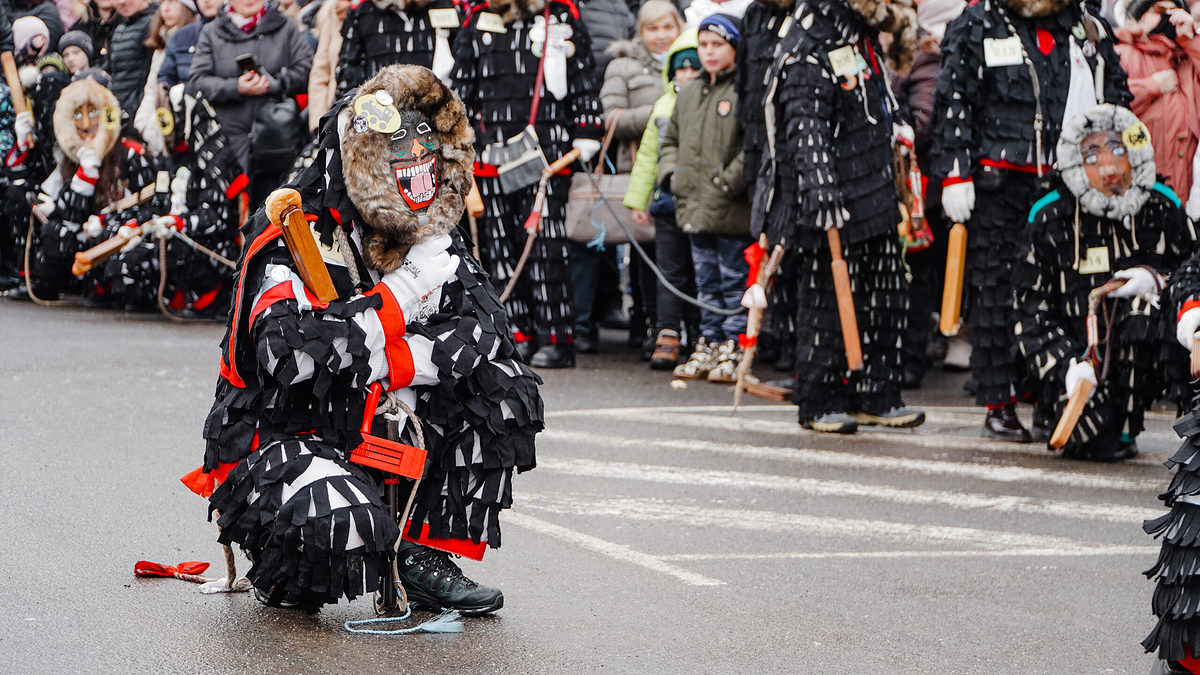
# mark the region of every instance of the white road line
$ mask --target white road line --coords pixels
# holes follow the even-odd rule
[[[929,525],[900,522],[830,517],[768,511],[704,507],[664,500],[617,498],[586,499],[572,496],[524,493],[517,506],[563,515],[612,518],[634,521],[676,523],[695,529],[724,528],[783,534],[826,536],[841,539],[878,540],[979,546],[991,550],[1030,549],[1103,549],[1105,545],[1063,537],[961,527]]]
[[[849,559],[953,558],[980,557],[1076,557],[1132,555],[1157,555],[1161,549],[1156,546],[1109,546],[1096,548],[1076,548],[1056,549],[1018,548],[1002,550],[936,550],[914,551],[784,552],[766,553],[717,553],[671,554],[657,556],[662,560],[677,561],[738,560]]]
[[[556,429],[547,429],[538,435],[539,442],[554,441],[577,446],[583,444],[600,447],[642,449],[649,447],[689,452],[696,451],[758,459],[786,461],[806,465],[828,466],[839,468],[910,472],[961,477],[1000,482],[1038,482],[1080,488],[1111,490],[1160,491],[1168,483],[1166,473],[1161,479],[1147,480],[1125,479],[1099,475],[1024,467],[985,465],[973,463],[886,456],[862,455],[846,451],[835,451],[681,439],[644,439]]]
[[[693,429],[711,429],[736,433],[768,434],[796,439],[806,433],[796,423],[745,417],[733,417],[717,414],[702,414],[703,410],[693,409],[683,412],[660,408],[611,408],[582,411],[560,411],[557,417],[569,412],[574,416],[620,417],[622,421],[685,427]],[[887,430],[862,427],[858,434],[839,437],[845,444],[875,444],[884,439],[890,443],[898,443],[935,449],[946,449],[948,435],[960,442],[969,442],[971,449],[1044,457],[1052,456],[1043,446],[1032,444],[1017,444],[983,439],[973,434],[935,433],[918,430]],[[1124,462],[1124,464],[1161,465],[1161,459],[1144,455],[1142,457]],[[926,425],[934,426],[938,424],[936,416],[931,415],[927,420]],[[1146,439],[1163,435],[1144,432]]]
[[[725,582],[688,571],[666,562],[656,556],[638,551],[626,546],[601,539],[518,512],[510,512],[504,515],[506,524],[510,523],[581,547],[625,563],[631,563],[647,569],[674,577],[690,585],[699,586],[710,586],[723,585]]]
[[[800,494],[840,497],[861,497],[911,505],[931,505],[970,510],[982,510],[1043,516],[1092,519],[1123,523],[1140,524],[1143,520],[1161,515],[1162,510],[1145,508],[1060,500],[1047,500],[1016,496],[900,488],[843,481],[660,465],[652,465],[584,459],[542,456],[539,460],[539,468],[544,471],[615,480],[634,480],[679,485],[783,490]]]

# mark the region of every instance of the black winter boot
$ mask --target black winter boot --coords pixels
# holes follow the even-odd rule
[[[480,585],[466,577],[458,566],[451,561],[447,553],[402,540],[396,557],[400,579],[411,603],[435,611],[454,609],[468,616],[484,615],[502,609],[504,596],[500,590]]]

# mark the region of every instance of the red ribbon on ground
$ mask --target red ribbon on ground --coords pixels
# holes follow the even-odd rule
[[[149,576],[172,577],[179,573],[185,574],[198,575],[207,570],[210,564],[205,562],[193,561],[183,562],[176,566],[170,566],[148,561],[138,561],[135,565],[134,570],[135,576]]]

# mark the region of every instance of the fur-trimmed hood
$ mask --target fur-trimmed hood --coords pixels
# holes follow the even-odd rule
[[[519,19],[529,19],[543,12],[549,0],[489,0],[485,7],[489,11],[499,13],[505,25],[509,25]]]
[[[758,3],[767,7],[786,10],[792,8],[795,4],[796,0],[756,0]]]
[[[847,5],[865,20],[868,26],[877,30],[891,33],[894,39],[886,52],[897,72],[906,73],[911,66],[917,39],[917,18],[913,0],[844,0]]]
[[[116,144],[120,134],[120,108],[114,93],[89,77],[71,83],[62,90],[53,114],[53,129],[58,148],[73,162],[78,163],[78,151],[84,144],[75,128],[74,113],[77,108],[89,102],[100,111],[101,118],[98,130],[89,145],[95,149],[99,157],[104,158]],[[106,123],[105,116],[115,113],[116,123]]]
[[[339,114],[338,127],[346,192],[360,215],[364,231],[364,256],[369,267],[387,273],[399,267],[411,245],[427,237],[450,232],[461,220],[466,196],[472,187],[472,170],[475,157],[474,138],[462,101],[427,68],[410,65],[394,65],[385,68],[363,84],[347,100],[352,101],[359,95],[387,91],[397,111],[416,110],[423,114],[437,133],[440,143],[437,159],[436,194],[432,203],[418,214],[411,210],[398,189],[396,177],[388,162],[391,135],[370,130],[359,132],[352,128],[353,108],[346,104]]]
[[[1050,16],[1068,8],[1071,4],[1069,0],[1003,0],[1003,4],[1011,9],[1021,16],[1027,18],[1036,18]]]
[[[1068,189],[1079,201],[1080,206],[1088,213],[1105,218],[1121,218],[1138,213],[1148,198],[1156,180],[1156,166],[1149,132],[1136,115],[1128,109],[1110,104],[1102,104],[1090,108],[1077,115],[1065,124],[1057,144],[1056,167]],[[1121,135],[1132,170],[1132,183],[1123,194],[1108,196],[1094,189],[1087,178],[1080,146],[1086,136],[1103,131],[1114,131]]]

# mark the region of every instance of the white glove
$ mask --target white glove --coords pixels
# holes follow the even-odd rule
[[[99,155],[95,149],[87,145],[85,145],[77,151],[77,157],[79,165],[85,174],[92,177],[98,177],[101,160]]]
[[[572,148],[580,151],[579,160],[585,164],[589,163],[597,154],[602,147],[601,142],[593,139],[575,139],[572,143]]]
[[[1087,360],[1079,362],[1072,358],[1066,374],[1066,389],[1069,395],[1073,395],[1077,390],[1081,381],[1085,380],[1090,381],[1093,386],[1092,390],[1088,396],[1089,400],[1094,393],[1097,381],[1094,368],[1091,362]]]
[[[14,125],[14,129],[19,149],[23,151],[29,148],[32,144],[33,133],[35,124],[32,112],[26,111],[17,114]]]
[[[941,202],[944,214],[954,223],[968,223],[975,204],[975,192],[972,180],[943,187]]]
[[[1200,330],[1200,307],[1193,307],[1182,314],[1179,318],[1177,324],[1176,337],[1178,342],[1186,349],[1190,351],[1192,349],[1194,337],[1197,331]]]
[[[83,225],[83,230],[87,237],[93,239],[98,237],[104,232],[104,226],[101,218],[97,215],[91,215]]]
[[[131,237],[129,241],[119,250],[121,254],[127,253],[140,245],[146,235],[145,228],[135,229],[135,226],[127,225],[123,225],[119,228],[116,236],[121,237]]]
[[[436,291],[454,275],[459,263],[459,256],[449,254],[447,250],[451,244],[451,239],[448,233],[428,238],[412,246],[401,267],[385,275],[381,281],[392,291],[407,321],[416,316],[415,311]]]
[[[1113,279],[1127,279],[1126,283],[1122,286],[1108,295],[1114,298],[1132,298],[1139,297],[1148,302],[1155,307],[1159,307],[1159,292],[1163,285],[1163,280],[1155,272],[1143,267],[1136,267],[1118,271],[1113,275]]]
[[[31,208],[38,213],[39,220],[45,221],[49,219],[56,209],[55,200],[45,193],[38,194],[38,203]]]
[[[912,126],[906,123],[893,124],[893,139],[894,143],[912,148],[915,142],[915,132]]]
[[[170,216],[162,216],[153,219],[143,224],[141,233],[143,237],[157,237],[161,239],[170,239],[176,232],[176,221],[174,217]]]

